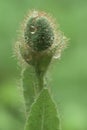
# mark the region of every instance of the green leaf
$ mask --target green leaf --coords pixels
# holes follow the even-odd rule
[[[31,110],[29,114],[29,118],[28,118],[25,130],[59,130],[59,120],[57,114],[57,109],[54,102],[53,101],[51,97],[49,91],[48,93],[48,89],[44,88],[41,92],[39,96],[33,105],[32,104]]]
[[[35,101],[34,100],[36,92],[36,85],[37,87],[36,82],[35,75],[34,71],[32,67],[29,67],[25,69],[23,73],[23,90],[25,102],[26,110],[26,112],[29,112],[31,104]]]

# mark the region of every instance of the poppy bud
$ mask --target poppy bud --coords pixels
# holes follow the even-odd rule
[[[53,30],[49,22],[45,16],[39,16],[39,15],[36,17],[32,17],[28,20],[27,25],[25,29],[24,38],[25,36],[25,41],[28,45],[29,46],[36,51],[42,51],[50,47],[53,43],[54,39],[54,35]]]

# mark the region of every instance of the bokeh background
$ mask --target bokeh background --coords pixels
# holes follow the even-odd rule
[[[17,31],[20,25],[21,21],[23,21],[25,14],[27,14],[28,10],[34,9],[46,11],[52,15],[60,25],[60,28],[69,39],[69,43],[68,47],[63,53],[60,61],[56,61],[54,66],[53,64],[52,66],[51,73],[51,85],[53,93],[53,96],[57,103],[59,115],[61,119],[61,124],[62,130],[87,130],[87,0],[18,0],[0,0],[0,130],[23,130],[23,115],[19,110],[21,106],[21,100],[17,86],[17,81],[20,77],[20,69],[17,63],[17,61],[13,56],[13,46],[17,38]]]

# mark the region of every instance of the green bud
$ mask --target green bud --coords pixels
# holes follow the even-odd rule
[[[18,55],[19,61],[25,64],[27,63],[35,68],[36,72],[40,74],[41,72],[45,73],[51,61],[55,58],[59,58],[61,55],[62,50],[65,48],[66,44],[66,38],[63,34],[59,29],[57,30],[55,23],[52,17],[51,17],[47,14],[44,12],[37,11],[33,10],[35,11],[31,11],[28,15],[24,20],[23,25],[21,29],[21,34],[18,41],[16,45],[16,47],[15,51],[16,51]]]
[[[43,16],[39,16],[41,17],[33,17],[28,20],[24,35],[25,37],[25,41],[33,50],[38,51],[42,51],[50,47],[53,43],[54,39],[54,35],[52,27],[50,25],[49,21]]]

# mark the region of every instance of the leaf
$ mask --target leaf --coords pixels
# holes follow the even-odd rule
[[[36,85],[37,87],[36,83],[35,74],[33,68],[29,67],[25,69],[23,73],[23,90],[25,102],[26,110],[26,112],[29,112],[31,104],[33,103],[35,97]]]
[[[32,106],[31,109],[28,120],[27,121],[26,127],[25,130],[59,130],[59,120],[57,116],[57,112],[56,107],[48,91],[49,90],[45,88],[41,91],[40,95]]]

